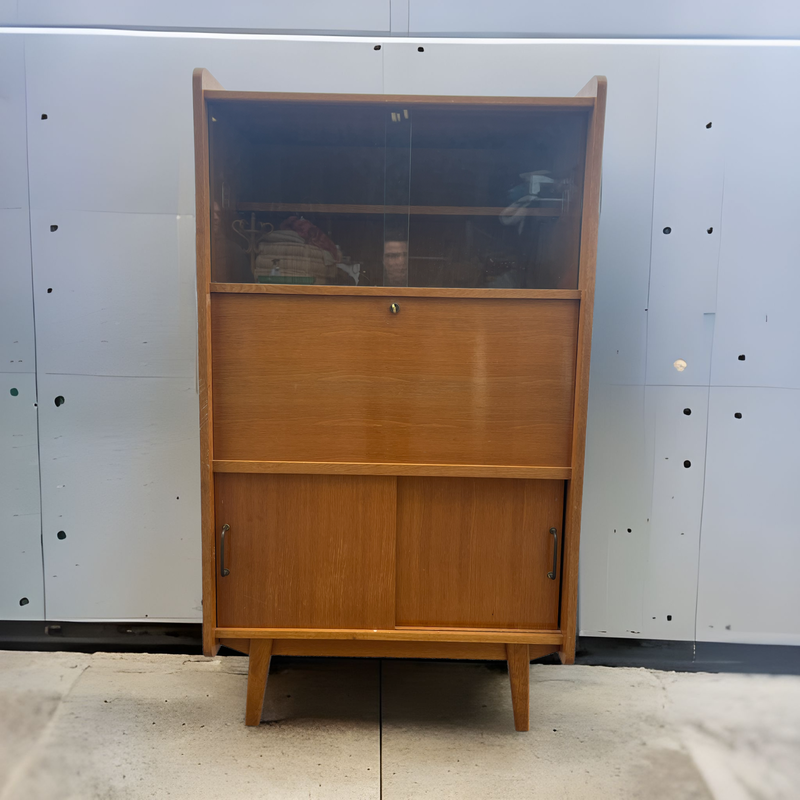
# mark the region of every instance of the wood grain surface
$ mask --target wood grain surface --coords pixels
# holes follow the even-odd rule
[[[578,112],[587,112],[594,104],[594,98],[581,96],[571,97],[504,97],[396,95],[302,93],[228,91],[221,88],[218,90],[206,91],[207,98],[211,101],[222,104],[227,102],[322,103],[369,103],[385,105],[401,104],[412,105],[437,105],[467,107],[495,106],[502,107],[536,107],[543,110],[550,109],[562,113],[572,109]]]
[[[539,467],[517,466],[478,465],[378,463],[326,462],[266,461],[230,461],[214,460],[213,465],[215,472],[228,473],[301,474],[380,475],[412,475],[531,479],[568,480],[572,470],[568,467]]]
[[[248,651],[249,655],[245,721],[246,726],[256,726],[260,724],[272,652],[273,641],[269,639],[257,639],[250,642]]]
[[[272,641],[272,655],[311,656],[386,658],[412,658],[490,660],[507,660],[506,644],[498,642],[470,643],[446,642],[349,641],[343,640],[277,639]],[[555,644],[527,645],[529,659],[534,660],[559,652]],[[243,654],[249,654],[251,639],[221,639],[220,644]]]
[[[431,297],[506,299],[581,300],[581,292],[576,289],[513,289],[446,287],[395,287],[373,286],[343,286],[288,284],[233,283],[211,282],[211,292],[218,293],[261,294],[287,294],[306,295],[390,297],[396,299],[402,297]]]
[[[216,294],[212,296],[212,339],[214,394],[214,454],[218,460],[467,464],[570,467],[578,301],[426,298],[400,298],[398,314],[390,313],[391,298]]]
[[[548,530],[562,527],[564,486],[562,482],[457,478],[397,478],[397,626],[547,629],[558,628],[559,581],[546,578],[553,565],[553,537]]]
[[[198,68],[193,71],[193,120],[194,128],[196,216],[196,263],[198,326],[198,378],[201,506],[203,647],[205,656],[213,656],[218,648],[214,638],[216,622],[216,601],[214,577],[215,548],[214,525],[212,421],[211,352],[211,313],[209,289],[211,270],[208,122],[204,92],[211,88],[222,90],[221,86],[206,69]]]
[[[581,91],[580,96],[595,97],[595,106],[589,124],[587,144],[582,230],[580,249],[579,287],[582,292],[578,344],[574,417],[571,462],[573,469],[572,479],[568,485],[565,510],[564,553],[562,577],[561,624],[564,635],[564,647],[560,654],[563,663],[574,663],[577,633],[578,578],[586,432],[588,408],[594,293],[602,177],[602,158],[607,88],[607,79],[596,75]]]
[[[254,639],[262,638],[273,639],[282,639],[368,641],[415,642],[512,643],[534,645],[562,645],[563,637],[560,631],[540,631],[473,629],[461,628],[455,629],[406,628],[384,629],[359,629],[355,628],[343,629],[328,628],[248,627],[220,627],[215,630],[219,640]]]
[[[217,567],[217,616],[220,626],[242,627],[383,628],[394,626],[395,526],[395,479],[389,477],[217,474],[216,497],[217,528],[227,523],[225,565],[231,573],[222,578]]]
[[[528,649],[525,645],[509,644],[506,647],[509,676],[511,687],[512,703],[515,729],[520,732],[529,731],[529,709],[530,673]]]

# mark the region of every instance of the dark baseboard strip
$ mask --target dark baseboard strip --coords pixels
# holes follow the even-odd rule
[[[195,655],[202,654],[202,626],[198,623],[137,623],[37,621],[0,621],[0,649],[10,650],[96,652],[162,653]]]
[[[685,672],[722,672],[800,675],[800,646],[766,645],[710,642],[691,642],[592,637],[580,637],[575,663],[590,665],[616,667],[643,667],[651,669]]]
[[[615,667],[641,667],[660,670],[687,672],[725,672],[800,675],[800,647],[791,646],[669,641],[592,637],[580,637],[575,663],[587,665]],[[197,623],[147,623],[0,621],[0,650],[159,653],[197,655],[202,653],[201,625]],[[556,655],[541,659],[536,663],[559,663]],[[240,655],[223,647],[221,655]]]

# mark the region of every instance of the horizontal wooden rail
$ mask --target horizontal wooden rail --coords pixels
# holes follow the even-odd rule
[[[456,630],[422,629],[387,629],[383,630],[341,629],[249,628],[217,627],[215,631],[217,639],[309,639],[387,641],[456,642],[499,642],[508,643],[562,645],[563,637],[560,631],[481,630],[473,629]]]
[[[272,655],[307,656],[393,658],[424,659],[462,659],[507,661],[506,642],[471,642],[369,641],[306,639],[274,639],[272,643]],[[558,644],[528,644],[529,658],[533,660],[558,652]],[[249,653],[250,639],[220,639],[219,644],[242,653]]]
[[[358,215],[382,215],[386,214],[399,215],[449,216],[499,216],[505,211],[505,207],[449,206],[334,204],[299,204],[268,202],[238,202],[237,211],[347,214]],[[560,205],[549,205],[515,209],[514,216],[537,217],[558,217],[562,212]],[[544,202],[559,203],[561,198],[542,198]]]
[[[570,289],[497,289],[475,288],[425,287],[342,286],[287,284],[225,283],[211,282],[209,286],[210,293],[237,294],[317,295],[340,296],[408,297],[461,298],[547,300],[581,300],[581,291]]]
[[[229,91],[222,89],[205,89],[203,93],[206,100],[217,103],[235,102],[318,103],[324,104],[359,103],[390,105],[403,104],[410,106],[442,105],[449,107],[463,107],[472,108],[488,106],[532,108],[563,111],[570,109],[587,111],[595,106],[595,98],[588,96],[564,97],[494,97],[448,96],[344,94],[296,93]]]
[[[573,471],[569,467],[494,465],[426,464],[328,462],[213,460],[213,470],[216,473],[317,474],[452,477],[512,478],[533,479],[569,480]]]

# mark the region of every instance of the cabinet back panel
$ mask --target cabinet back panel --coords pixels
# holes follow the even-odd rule
[[[403,477],[397,479],[397,626],[436,627],[557,629],[560,576],[560,557],[554,581],[546,576],[553,566],[554,541],[549,528],[556,527],[560,548],[563,528],[563,482],[546,480],[512,480],[457,478]]]
[[[222,474],[215,476],[217,556],[217,623],[224,627],[392,628],[394,624],[395,530],[396,483],[394,477]],[[227,577],[220,577],[220,530],[225,523],[231,526],[225,541],[225,567],[231,571]]]
[[[226,460],[570,466],[573,398],[579,300],[398,297],[399,313],[390,313],[391,297],[212,294],[212,328],[214,427],[214,459]]]

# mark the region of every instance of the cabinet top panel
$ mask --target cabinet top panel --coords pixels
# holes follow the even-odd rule
[[[594,107],[596,98],[583,96],[573,97],[493,97],[401,95],[302,93],[251,92],[218,90],[205,90],[204,97],[209,101],[225,103],[237,102],[258,103],[380,103],[389,105],[399,103],[414,105],[482,106],[515,106],[549,108],[560,110],[572,109],[586,111]]]

